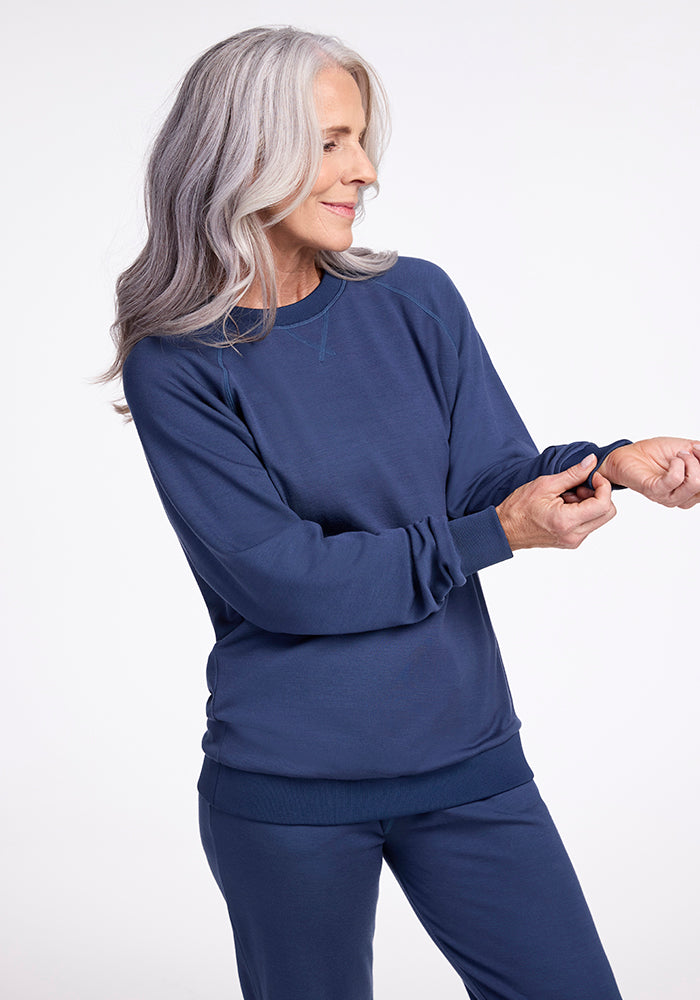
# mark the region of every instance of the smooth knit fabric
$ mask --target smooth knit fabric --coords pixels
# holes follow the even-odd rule
[[[207,859],[229,907],[242,993],[245,1000],[366,1000],[372,999],[372,944],[381,868],[385,860],[424,927],[463,981],[471,1000],[620,1000],[620,994],[568,856],[533,781],[505,793],[450,809],[393,819],[333,826],[293,826],[254,822],[218,810],[200,799],[200,829]]]
[[[445,272],[424,261],[402,257],[391,270],[376,278],[348,282],[325,273],[318,287],[302,301],[278,309],[275,328],[263,339],[233,348],[224,344],[220,325],[183,338],[148,337],[135,345],[124,366],[124,390],[159,493],[208,607],[217,639],[206,666],[210,694],[201,793],[217,807],[269,822],[340,823],[386,816],[386,795],[397,789],[396,813],[414,813],[485,797],[530,779],[517,736],[519,725],[476,572],[512,556],[495,507],[520,485],[541,475],[560,472],[594,451],[600,461],[624,440],[604,448],[582,441],[538,452],[490,361],[462,299]],[[232,320],[244,331],[259,323],[260,312],[237,308]]]

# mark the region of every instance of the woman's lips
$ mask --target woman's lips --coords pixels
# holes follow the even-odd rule
[[[349,219],[353,219],[355,215],[355,205],[352,203],[332,203],[322,202],[321,204],[330,211],[341,216]]]

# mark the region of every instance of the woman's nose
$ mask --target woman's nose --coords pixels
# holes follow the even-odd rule
[[[346,183],[357,183],[363,185],[369,185],[375,182],[377,178],[377,173],[372,163],[364,149],[358,145],[355,154],[346,171]]]

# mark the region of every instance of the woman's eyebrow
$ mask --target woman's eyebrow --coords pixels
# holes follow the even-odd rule
[[[349,126],[345,125],[341,126],[330,126],[323,129],[323,133],[325,134],[348,135],[346,136],[352,135],[353,131]],[[364,126],[360,131],[360,136],[364,135],[368,127]]]

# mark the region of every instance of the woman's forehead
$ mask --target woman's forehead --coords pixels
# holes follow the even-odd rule
[[[321,70],[316,77],[314,84],[314,93],[318,117],[322,128],[340,130],[344,127],[357,128],[360,132],[364,127],[365,123],[364,119],[365,115],[361,92],[353,76],[347,70],[332,65]]]

